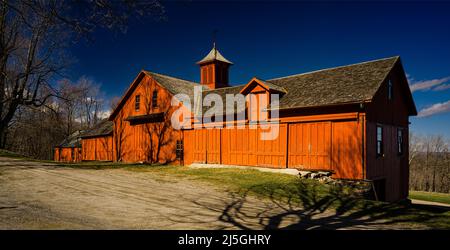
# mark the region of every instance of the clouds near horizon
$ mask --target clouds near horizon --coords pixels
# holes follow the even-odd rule
[[[426,117],[442,113],[450,112],[450,100],[448,100],[448,101],[440,103],[437,103],[430,106],[419,111],[418,113],[418,117]]]
[[[450,76],[428,80],[423,80],[417,81],[408,74],[406,74],[407,78],[410,88],[411,92],[419,91],[424,92],[430,91],[437,92],[445,91],[450,89]],[[419,111],[417,117],[421,118],[443,113],[450,112],[450,100],[446,100],[448,101],[435,103],[427,106]]]
[[[407,75],[411,91],[411,92],[420,91],[429,91],[427,90],[440,91],[450,89],[450,84],[447,83],[450,81],[450,76],[442,78],[429,80],[416,81],[408,75]]]

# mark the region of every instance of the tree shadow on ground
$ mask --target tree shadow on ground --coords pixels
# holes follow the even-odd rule
[[[220,205],[209,204],[199,201],[194,201],[195,204],[221,214],[218,218],[221,222],[234,228],[245,229],[298,229],[302,230],[315,229],[391,229],[436,227],[448,229],[450,224],[450,213],[448,208],[440,207],[409,205],[394,203],[377,202],[365,200],[354,195],[344,186],[327,185],[325,190],[323,184],[314,184],[298,181],[295,189],[287,193],[266,189],[269,199],[258,198],[251,194],[256,190],[260,193],[264,186],[255,186],[240,192],[230,192],[230,199],[225,201]]]

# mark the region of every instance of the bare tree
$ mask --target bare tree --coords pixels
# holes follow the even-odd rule
[[[111,98],[110,103],[110,111],[113,112],[117,107],[121,99],[121,97],[117,96],[115,96]]]
[[[158,17],[164,16],[164,10],[159,1],[151,1],[125,0],[121,1],[89,0],[72,1],[56,0],[41,1],[29,0],[1,0],[0,7],[0,147],[5,145],[5,133],[18,108],[22,106],[37,107],[45,106],[48,100],[55,96],[60,97],[58,93],[51,84],[51,79],[61,73],[68,66],[68,61],[64,53],[72,38],[79,38],[83,37],[90,38],[89,34],[97,28],[105,28],[125,31],[127,22],[132,17],[151,15]]]
[[[416,159],[419,154],[419,153],[423,151],[423,143],[419,135],[416,134],[410,131],[409,134],[409,164],[411,165],[412,162]]]
[[[58,90],[61,97],[57,99],[54,108],[58,108],[58,113],[65,117],[65,123],[67,126],[66,135],[68,136],[76,130],[83,130],[91,128],[97,124],[101,119],[100,115],[104,110],[104,105],[103,96],[100,90],[100,85],[88,78],[83,76],[78,81],[74,82],[67,79],[64,79],[59,82]]]
[[[442,135],[432,135],[422,136],[411,133],[410,138],[410,185],[411,189],[416,190],[435,192],[442,192],[446,193],[450,192],[450,164],[449,141],[445,139]]]
[[[57,88],[61,98],[57,98],[53,97],[48,100],[48,107],[44,106],[37,107],[31,106],[20,106],[8,126],[7,132],[5,135],[7,143],[3,146],[9,150],[29,156],[42,159],[51,159],[53,147],[79,130],[86,130],[100,120],[99,114],[104,110],[98,84],[92,81],[85,85],[81,80],[74,82],[67,79],[63,79],[57,83]],[[89,103],[95,103],[95,109],[85,109],[86,96],[89,96]],[[90,124],[83,122],[89,114],[92,119]],[[85,93],[95,93],[88,95]],[[94,91],[89,90],[94,89]]]
[[[80,108],[79,117],[81,124],[84,128],[90,128],[97,124],[100,119],[99,115],[103,108],[104,104],[102,95],[100,91],[100,85],[95,83],[94,81],[86,77],[81,77],[77,83],[80,90]]]

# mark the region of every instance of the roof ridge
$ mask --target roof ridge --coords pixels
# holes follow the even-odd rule
[[[326,68],[318,70],[311,71],[297,74],[289,75],[287,76],[274,78],[266,80],[266,81],[270,81],[282,79],[292,77],[310,74],[324,71],[348,67],[364,64],[391,59],[397,59],[394,61],[397,61],[400,56],[391,56],[393,57],[388,57],[384,58],[371,60],[362,62],[345,65],[338,66],[334,67]]]
[[[165,77],[167,77],[175,79],[180,80],[194,84],[201,84],[199,83],[185,79],[178,77],[176,77],[160,73],[150,71],[146,70],[142,70],[147,73],[159,75]]]
[[[226,87],[219,88],[213,89],[203,90],[206,91],[212,91],[225,89],[234,88],[245,86],[247,84],[242,84],[238,85]]]

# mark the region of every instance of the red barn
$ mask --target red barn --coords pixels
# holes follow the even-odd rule
[[[110,117],[113,124],[112,141],[113,161],[167,163],[188,165],[194,163],[258,166],[273,168],[293,168],[301,170],[324,171],[332,172],[332,178],[355,180],[372,180],[380,200],[395,201],[405,199],[408,195],[409,166],[408,161],[408,139],[409,117],[417,113],[400,58],[396,57],[387,58],[272,79],[253,78],[244,84],[231,86],[228,82],[231,63],[214,47],[207,56],[198,62],[200,69],[200,83],[142,70],[132,83]],[[189,105],[184,99],[181,108],[186,108],[192,116],[191,124],[195,124],[210,115],[211,120],[201,128],[176,130],[170,119],[179,106],[171,106],[172,97],[180,94],[190,98]],[[225,103],[222,114],[210,114],[207,107],[196,108],[195,104],[205,100],[210,93],[225,100],[227,95],[241,94],[245,99],[245,106]],[[267,129],[265,125],[277,123],[276,136],[271,140],[265,140],[259,135]],[[279,100],[278,105],[271,106],[275,94]],[[194,87],[200,87],[200,96],[196,96]],[[244,127],[226,127],[231,123]],[[256,108],[263,104],[267,104],[264,109]],[[277,110],[277,117],[271,114]]]

